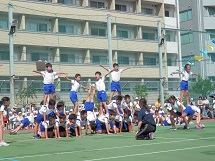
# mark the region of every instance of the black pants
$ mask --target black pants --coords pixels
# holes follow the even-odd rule
[[[137,140],[138,138],[143,139],[147,139],[149,137],[149,133],[157,131],[156,130],[156,125],[146,124],[142,124],[141,128],[140,129],[136,135]]]

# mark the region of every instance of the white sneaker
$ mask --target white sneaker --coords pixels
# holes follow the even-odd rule
[[[9,144],[7,144],[7,143],[3,141],[4,142],[0,142],[0,146],[9,146]]]

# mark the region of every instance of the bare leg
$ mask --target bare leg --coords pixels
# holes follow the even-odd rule
[[[189,104],[189,91],[187,90],[185,91],[186,95],[186,102],[188,106]]]
[[[184,92],[186,91],[182,90],[181,89],[180,101],[182,103],[184,95]]]
[[[88,91],[87,96],[86,102],[90,102],[91,89],[91,86]]]
[[[5,124],[1,125],[0,126],[0,142],[4,141],[3,140],[3,133],[4,129],[3,131],[4,125]]]
[[[189,126],[188,121],[186,118],[186,113],[183,113],[181,116],[183,119],[185,123],[185,126],[188,127]]]
[[[92,93],[91,102],[94,102],[95,96],[95,87],[92,87]]]
[[[175,119],[174,115],[171,115],[170,117],[171,123],[173,128],[176,128],[174,120],[174,117]]]
[[[104,115],[103,114],[102,102],[97,103],[99,104],[99,108],[100,110],[99,111],[100,115]]]
[[[39,133],[38,132],[39,124],[37,123],[35,124],[34,133],[35,135]]]
[[[102,102],[102,103],[104,106],[106,113],[106,114],[110,113],[108,111],[108,108],[106,102]]]
[[[53,93],[52,96],[56,103],[56,93]]]
[[[44,99],[43,105],[46,105],[46,101],[47,101],[49,95],[47,94],[45,94]]]
[[[74,106],[74,111],[73,111],[76,115],[78,108],[78,102],[73,102]]]
[[[110,97],[109,98],[109,102],[111,102],[114,94],[115,92],[116,91],[111,91]]]

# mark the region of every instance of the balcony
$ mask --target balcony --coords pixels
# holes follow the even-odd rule
[[[203,6],[215,6],[215,2],[212,0],[203,0],[202,4],[203,2]]]
[[[176,29],[177,27],[177,19],[173,17],[165,17],[165,28],[169,28]]]
[[[167,46],[166,44],[167,52],[168,53],[176,53],[177,55],[178,51],[178,43],[176,42],[166,42]]]
[[[204,26],[205,30],[210,29],[215,29],[215,25],[214,27],[215,21],[215,14],[214,16],[206,17],[204,17]]]
[[[29,46],[38,46],[59,47],[71,48],[84,49],[92,49],[107,50],[108,48],[108,39],[105,37],[99,37],[83,35],[69,35],[53,33],[47,33],[22,31],[20,30],[15,34],[14,39],[14,44],[16,45]],[[158,52],[157,42],[152,42],[140,40],[130,39],[119,39],[113,38],[112,43],[112,49],[115,50],[129,51],[140,52]],[[6,30],[0,30],[1,40],[1,44],[8,44],[9,41],[8,36],[8,31]]]
[[[164,3],[167,4],[171,5],[175,5],[175,0],[164,0]]]
[[[52,18],[54,17],[71,19],[76,20],[90,21],[99,22],[107,22],[107,15],[110,14],[113,18],[112,17],[112,22],[116,24],[122,24],[131,25],[142,26],[144,23],[144,26],[148,26],[155,27],[157,26],[157,22],[159,19],[162,23],[163,21],[162,17],[154,16],[148,16],[146,15],[127,12],[122,12],[114,10],[107,10],[84,7],[82,7],[61,5],[53,3],[46,3],[27,1],[12,1],[12,5],[16,6],[14,10],[14,14],[27,15],[43,16],[45,15]],[[0,2],[5,4],[5,7],[8,3],[8,0],[0,0],[2,1]],[[1,11],[4,12],[8,12],[6,7]],[[162,4],[162,0],[156,0],[161,2]]]

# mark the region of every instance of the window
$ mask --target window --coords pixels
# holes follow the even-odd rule
[[[9,51],[0,51],[0,60],[6,61],[4,60],[9,60]]]
[[[105,6],[104,2],[102,2],[90,1],[90,7],[99,8],[105,8]]]
[[[172,66],[172,59],[167,59],[167,66]]]
[[[208,32],[210,36],[209,39],[215,39],[215,30],[207,30],[207,32]]]
[[[155,40],[155,33],[142,33],[142,38],[146,40]]]
[[[187,21],[192,19],[192,9],[188,10],[185,11],[181,12],[180,13],[180,22]]]
[[[141,8],[141,12],[144,14],[149,14],[149,15],[153,14],[153,9],[149,8]]]
[[[171,17],[169,15],[169,11],[165,11],[165,17]]]
[[[122,11],[127,11],[127,9],[126,5],[115,4],[115,10]]]
[[[117,30],[117,37],[120,38],[128,38],[128,31]]]
[[[60,54],[60,61],[62,62],[66,62],[75,63],[75,56],[72,54]]]
[[[35,22],[31,22],[30,21],[29,26],[30,31],[42,31],[47,32],[47,24],[39,23]]]
[[[37,60],[47,61],[48,59],[48,53],[42,53],[34,52],[32,53],[31,54],[31,61],[39,61]]]
[[[0,22],[0,29],[7,29],[8,27],[8,21],[3,19],[1,19]]]
[[[171,37],[170,35],[165,35],[166,41],[170,42],[171,40],[170,36]]]
[[[106,36],[106,30],[104,29],[95,28],[91,28],[91,35],[100,36]]]
[[[58,3],[67,4],[73,5],[73,0],[58,0]]]
[[[92,63],[99,64],[107,64],[107,57],[105,56],[93,56],[93,58]]]
[[[210,16],[214,16],[215,14],[215,8],[209,7],[208,8],[208,12]]]
[[[194,41],[194,37],[193,33],[188,33],[184,34],[181,34],[181,44],[187,44],[195,42]]]
[[[59,25],[59,32],[61,33],[65,33],[74,34],[74,27],[73,26],[69,26]]]
[[[156,58],[143,58],[143,61],[144,65],[156,65]]]
[[[122,56],[118,56],[118,63],[120,64],[124,64],[129,65],[129,57]]]

